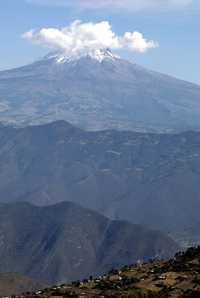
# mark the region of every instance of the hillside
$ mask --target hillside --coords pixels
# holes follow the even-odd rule
[[[87,56],[72,60],[54,55],[50,55],[32,64],[15,69],[0,72],[0,121],[7,124],[11,123],[24,126],[32,124],[40,124],[60,120],[64,120],[85,129],[90,130],[115,129],[148,132],[184,131],[190,129],[200,129],[200,121],[199,117],[200,109],[199,99],[200,95],[200,86],[149,70],[125,60],[114,57],[111,52],[108,56],[107,49],[101,61]]]
[[[200,180],[200,132],[189,132],[173,135],[144,134],[131,132],[106,131],[98,132],[85,132],[65,122],[61,121],[46,125],[16,129],[9,127],[0,126],[0,202],[27,201],[37,205],[49,205],[64,201],[72,201],[80,204],[84,207],[91,208],[111,218],[127,220],[135,224],[147,225],[152,228],[162,230],[166,233],[170,233],[184,245],[190,245],[199,241],[200,218],[199,220],[200,200],[199,184]]]
[[[25,294],[20,298],[27,297],[44,298],[55,297],[67,297],[79,298],[77,297],[88,298],[106,297],[115,298],[195,298],[200,298],[200,247],[197,248],[191,248],[185,253],[176,254],[176,256],[168,261],[154,261],[147,263],[141,263],[137,265],[123,267],[121,270],[112,270],[108,274],[95,278],[91,278],[82,282],[78,281],[68,285],[55,286],[51,288],[39,291],[38,293],[30,294]]]
[[[40,288],[44,288],[45,286],[45,284],[40,282],[35,281],[22,275],[15,273],[0,273],[0,296],[10,296],[14,294],[17,295],[19,295],[25,292],[31,292],[36,290]]]
[[[0,204],[0,272],[18,272],[33,279],[45,281],[49,283],[68,281],[85,278],[91,274],[99,274],[108,270],[113,267],[119,267],[125,264],[135,262],[139,259],[144,260],[157,256],[162,257],[173,255],[174,252],[178,250],[178,246],[168,237],[159,232],[150,230],[144,227],[120,221],[112,221],[97,213],[68,202],[69,203],[62,203],[48,207],[37,207],[26,203],[6,204]]]

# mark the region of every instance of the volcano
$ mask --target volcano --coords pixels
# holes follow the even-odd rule
[[[120,58],[107,49],[83,56],[67,56],[62,53],[52,53],[40,60],[29,65],[14,69],[0,72],[0,122],[17,126],[36,125],[51,122],[57,120],[65,120],[81,128],[88,130],[100,130],[109,129],[128,130],[144,132],[174,132],[188,130],[200,130],[200,86],[149,70]]]

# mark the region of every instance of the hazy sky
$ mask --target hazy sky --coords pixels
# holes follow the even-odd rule
[[[59,33],[61,28],[68,27],[76,20],[80,20],[84,23],[89,21],[93,24],[105,21],[109,22],[112,27],[112,33],[121,40],[118,44],[118,51],[122,57],[126,58],[149,68],[200,84],[199,64],[200,42],[200,0],[109,0],[0,0],[0,35],[1,39],[0,50],[0,69],[2,70],[26,64],[31,62],[46,54],[49,50],[42,46],[41,36],[35,35],[33,37],[39,39],[41,45],[36,45],[28,41],[27,38],[22,38],[23,34],[33,29],[39,30],[33,34],[38,34],[42,28],[47,28],[60,29],[54,32]],[[131,40],[134,39],[135,46],[131,48],[130,44],[125,37],[125,32],[136,32],[140,32],[145,39],[146,45],[143,39],[138,41],[136,35],[131,35]],[[144,47],[148,45],[147,51],[141,50],[141,42]],[[113,47],[117,48],[116,44],[112,43]],[[150,44],[151,40],[156,43]]]

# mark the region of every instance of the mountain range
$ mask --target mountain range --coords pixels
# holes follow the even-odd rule
[[[121,132],[112,130],[97,132],[86,132],[63,121],[59,121],[51,124],[22,128],[16,128],[0,125],[0,202],[27,201],[38,206],[52,205],[64,201],[70,201],[95,210],[113,219],[127,220],[135,224],[147,225],[154,229],[158,229],[171,234],[184,245],[190,245],[199,241],[199,235],[200,221],[199,217],[200,203],[200,195],[199,191],[200,175],[199,167],[200,163],[200,132],[188,132],[177,134],[156,134],[128,132]]]
[[[114,55],[107,49],[98,51],[98,55],[69,58],[54,52],[40,60],[29,65],[14,69],[0,72],[0,272],[5,283],[13,278],[13,283],[21,284],[21,278],[8,272],[17,272],[28,277],[24,283],[31,287],[38,286],[33,280],[40,280],[49,283],[66,282],[101,274],[112,268],[144,260],[171,256],[180,246],[185,247],[200,242],[199,229],[200,194],[199,190],[200,176],[200,117],[200,86],[149,70]]]
[[[84,129],[91,130],[113,129],[149,132],[175,132],[191,129],[200,130],[200,120],[199,116],[200,110],[200,86],[180,80],[144,68],[138,65],[115,56],[108,50],[102,50],[98,56],[92,56],[88,55],[71,59],[57,53],[47,55],[46,57],[29,65],[14,69],[0,72],[0,122],[17,126],[36,125],[57,120],[65,120]]]
[[[26,203],[0,204],[0,272],[16,272],[40,281],[45,281],[52,284],[59,282],[81,279],[102,273],[115,267],[116,268],[126,264],[137,262],[139,260],[147,260],[154,257],[161,258],[172,255],[178,248],[177,244],[167,236],[164,235],[160,232],[152,231],[147,228],[121,221],[112,221],[99,214],[69,202],[67,202],[47,207],[37,207]]]

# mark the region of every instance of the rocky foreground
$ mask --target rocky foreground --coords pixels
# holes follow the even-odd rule
[[[147,263],[139,263],[136,265],[126,266],[119,270],[111,270],[108,274],[95,278],[91,277],[87,280],[74,282],[68,285],[53,286],[52,288],[48,288],[32,293],[26,293],[19,297],[22,298],[30,298],[35,297],[39,298],[60,297],[86,297],[90,298],[97,297],[116,297],[143,298],[155,297],[192,298],[200,298],[200,247],[188,249],[185,253],[177,253],[174,258],[166,261],[153,260]]]

